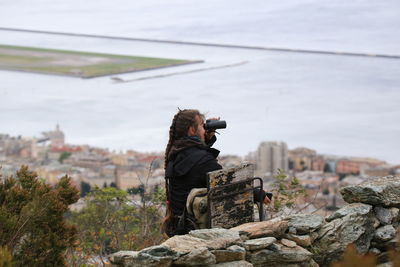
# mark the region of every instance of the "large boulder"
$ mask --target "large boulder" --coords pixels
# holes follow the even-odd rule
[[[391,208],[375,207],[374,209],[376,216],[382,225],[388,225],[392,223],[398,217],[399,209],[397,208]]]
[[[332,214],[330,222],[327,223],[318,230],[318,237],[314,242],[312,248],[313,248],[314,258],[319,264],[326,266],[330,263],[339,259],[348,245],[352,243],[355,245],[359,253],[365,253],[369,250],[371,241],[374,236],[375,228],[377,219],[375,218],[372,206],[360,203],[354,203],[339,210],[334,214]]]
[[[385,225],[385,226],[378,228],[375,233],[374,237],[374,241],[376,241],[379,243],[388,241],[394,238],[395,238],[396,233],[396,229],[391,225]]]
[[[201,266],[215,264],[216,262],[216,258],[208,249],[203,247],[203,248],[194,249],[189,253],[185,255],[180,257],[175,262],[174,260],[174,265],[183,266]]]
[[[255,266],[310,266],[309,263],[310,263],[312,254],[307,250],[299,246],[292,247],[288,247],[282,244],[278,243],[274,243],[266,249],[259,250],[254,252],[249,255],[247,260],[251,262]]]
[[[272,237],[265,237],[263,238],[253,239],[245,241],[244,241],[243,245],[246,250],[251,251],[258,250],[269,247],[271,245],[276,241],[276,238]]]
[[[270,237],[281,238],[284,234],[288,227],[288,221],[284,220],[280,218],[276,218],[271,220],[258,222],[246,223],[230,229],[233,230],[245,232],[249,233],[249,238]]]
[[[293,241],[297,243],[296,244],[303,247],[307,247],[311,246],[314,241],[318,236],[319,235],[315,232],[313,232],[308,235],[296,235],[289,233],[285,235],[285,238]]]
[[[295,214],[285,219],[288,220],[288,227],[294,229],[292,230],[296,232],[296,234],[304,235],[302,234],[308,234],[320,228],[324,222],[324,218],[321,216],[313,214]]]
[[[173,260],[177,259],[178,257],[177,253],[173,251],[169,248],[165,246],[154,246],[142,250],[138,252],[134,251],[121,251],[113,254],[109,256],[110,262],[117,265],[121,265],[125,267],[143,266],[156,267],[164,267],[171,266]]]
[[[357,185],[352,185],[341,188],[340,192],[347,203],[354,203],[358,202],[363,203],[370,204],[374,206],[395,207],[400,207],[400,176],[386,176],[367,181]]]
[[[245,259],[246,251],[244,248],[237,245],[233,245],[224,250],[215,250],[211,251],[212,253],[216,258],[216,262],[218,263],[227,262],[240,261]]]
[[[204,248],[217,250],[220,249],[224,249],[229,246],[241,242],[239,231],[223,229],[216,228],[214,229],[207,229],[195,230],[186,235],[180,235],[174,236],[163,243],[161,245],[168,247],[173,250],[182,254],[188,253],[195,249]]]
[[[342,218],[350,214],[357,216],[365,216],[371,213],[373,207],[370,205],[368,205],[360,203],[353,203],[343,207],[336,211],[326,218],[326,221],[329,222],[339,218]]]

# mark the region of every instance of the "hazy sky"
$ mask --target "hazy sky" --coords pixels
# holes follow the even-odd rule
[[[272,140],[286,141],[290,148],[305,146],[321,152],[341,155],[378,157],[393,163],[399,163],[400,109],[400,60],[368,57],[354,57],[302,54],[137,42],[48,35],[2,31],[1,43],[7,44],[121,54],[203,60],[204,64],[120,75],[125,80],[245,62],[247,63],[237,67],[117,84],[108,77],[85,80],[55,76],[1,71],[0,100],[0,132],[32,136],[53,128],[58,122],[66,134],[68,143],[84,143],[117,149],[135,149],[143,151],[162,151],[166,144],[169,124],[178,107],[198,108],[212,116],[220,116],[228,121],[228,129],[223,131],[216,146],[226,153],[243,155],[255,150],[260,142]],[[400,1],[279,1],[160,1],[99,1],[93,2],[36,0],[34,5],[31,1],[0,1],[0,27],[6,27],[159,39],[251,45],[256,46],[311,49],[400,55]]]

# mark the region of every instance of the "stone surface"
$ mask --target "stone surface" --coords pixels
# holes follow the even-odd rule
[[[371,212],[365,213],[364,207],[360,213],[355,212],[353,213],[348,213],[343,217],[337,218],[322,226],[318,233],[318,237],[314,242],[312,246],[315,260],[321,265],[326,266],[332,262],[338,260],[348,245],[352,242],[360,253],[365,253],[369,250],[370,244],[374,234],[375,229],[373,224],[375,219],[374,213],[372,211],[372,207],[367,205],[366,209]],[[344,212],[339,210],[337,214],[343,214]],[[350,209],[345,207],[344,210],[349,211]]]
[[[390,209],[392,214],[393,218],[392,224],[397,225],[400,223],[400,210],[398,208],[394,208],[394,207]]]
[[[284,220],[288,220],[288,226],[296,229],[296,234],[307,234],[315,230],[320,228],[324,222],[324,218],[318,215],[312,214],[300,214],[296,215],[292,215]]]
[[[187,235],[205,240],[223,240],[227,242],[225,243],[234,243],[240,241],[240,235],[239,231],[225,229],[219,228],[215,228],[211,229],[204,229],[189,231],[191,232]]]
[[[187,253],[195,249],[202,248],[215,249],[213,250],[223,249],[232,244],[242,242],[238,231],[223,229],[216,229],[204,229],[192,231],[187,235],[175,236],[165,241],[162,245],[166,246],[180,253]]]
[[[255,266],[292,266],[289,264],[308,263],[312,260],[311,259],[312,254],[307,250],[297,245],[295,248],[289,248],[280,244],[275,243],[267,249],[260,250],[250,254],[247,260],[251,262]],[[293,266],[299,266],[298,264]]]
[[[385,225],[385,226],[378,228],[375,233],[374,237],[374,241],[383,242],[384,242],[388,241],[392,239],[396,236],[396,232],[395,228],[391,225]]]
[[[210,267],[251,267],[254,265],[246,261],[242,260],[240,261],[235,261],[222,263],[210,265]]]
[[[247,250],[251,251],[266,248],[275,242],[276,242],[276,238],[272,237],[264,237],[266,238],[261,238],[248,240],[243,243],[243,247]]]
[[[389,263],[390,260],[389,255],[387,251],[385,251],[378,255],[377,262],[380,264]],[[388,266],[392,267],[396,267],[398,266],[390,265]]]
[[[311,246],[311,245],[313,241],[312,237],[309,235],[296,235],[288,233],[288,234],[285,235],[285,238],[290,240],[296,242],[296,244],[303,247],[307,247]]]
[[[351,214],[359,216],[363,216],[370,213],[372,209],[372,206],[370,205],[359,203],[353,203],[348,205],[341,208],[333,213],[328,217],[326,219],[327,222],[329,222],[336,219],[341,218],[349,214]]]
[[[280,218],[276,218],[268,221],[257,222],[251,223],[247,223],[230,229],[233,230],[248,232],[250,238],[266,237],[268,236],[277,238],[281,238],[284,234],[288,227],[288,222]]]
[[[378,255],[382,252],[378,249],[376,248],[371,248],[369,251],[369,253],[376,255]]]
[[[348,203],[352,203],[357,202],[369,204],[376,206],[391,207],[400,207],[400,176],[387,176],[386,177],[382,177],[356,185],[347,186],[339,190],[342,195],[344,200]]]
[[[139,252],[140,251],[120,251],[115,253],[114,253],[108,256],[108,260],[109,259],[111,263],[119,264],[123,264],[127,258],[133,258],[137,256]]]
[[[174,265],[183,266],[194,266],[209,265],[214,264],[216,263],[216,259],[214,255],[206,248],[197,248],[199,249],[194,249],[189,253],[181,257],[173,262]]]
[[[177,253],[173,251],[167,247],[163,246],[153,246],[138,252],[122,251],[113,254],[109,256],[110,261],[114,264],[122,265],[126,267],[137,266],[162,267],[167,266],[171,266],[172,261],[178,257]]]
[[[385,208],[381,207],[376,207],[374,208],[375,214],[377,218],[380,222],[382,225],[386,225],[391,224],[391,223],[393,219],[393,215],[390,209]]]
[[[296,247],[297,246],[296,242],[286,239],[285,240],[284,238],[280,240],[281,244],[287,247],[292,248]]]
[[[245,259],[246,251],[244,248],[236,245],[228,247],[226,250],[217,250],[211,251],[214,256],[216,257],[216,261],[217,263],[226,262],[238,261],[243,260]]]
[[[161,245],[167,246],[173,250],[178,252],[182,254],[187,253],[188,253],[194,249],[205,248],[217,249],[221,249],[224,248],[225,243],[217,243],[186,235],[181,235],[183,236],[174,236],[163,243]]]

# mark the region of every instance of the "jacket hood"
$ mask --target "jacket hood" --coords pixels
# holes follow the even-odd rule
[[[206,145],[196,136],[188,136],[190,137],[185,137],[174,141],[174,142],[168,154],[168,158],[169,160],[173,160],[176,156],[179,153],[184,150],[194,146],[201,148],[202,147],[206,147]]]
[[[205,156],[210,153],[216,158],[220,152],[214,148],[210,148],[206,145],[197,137],[186,137],[175,141],[170,151],[168,164],[166,170],[166,177],[182,176],[189,172],[191,168]]]

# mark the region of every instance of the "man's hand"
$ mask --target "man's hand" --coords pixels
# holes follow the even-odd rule
[[[205,135],[205,143],[211,145],[216,141],[215,134],[215,130],[206,130]],[[220,120],[220,117],[215,117],[213,118],[209,118],[206,120]]]
[[[271,201],[266,195],[263,202],[264,202],[264,204],[268,205],[272,202]]]

